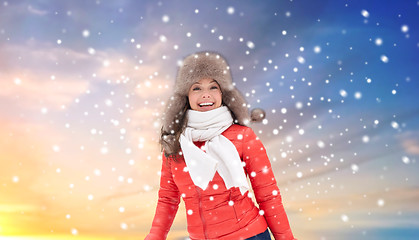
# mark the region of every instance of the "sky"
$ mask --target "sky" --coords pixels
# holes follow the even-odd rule
[[[178,67],[184,57],[198,51],[218,51],[228,60],[236,86],[246,98],[249,109],[262,108],[266,113],[265,121],[250,125],[264,144],[270,158],[294,235],[299,239],[313,240],[356,239],[419,239],[419,165],[419,106],[416,92],[419,88],[419,1],[337,0],[241,0],[105,1],[98,0],[50,1],[1,0],[0,8],[0,239],[87,239],[142,239],[149,231],[157,202],[161,153],[158,143],[161,115],[172,90]],[[185,208],[182,203],[167,239],[187,239]]]

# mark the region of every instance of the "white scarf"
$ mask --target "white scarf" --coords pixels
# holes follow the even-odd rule
[[[186,129],[180,137],[180,141],[181,147],[188,170],[194,184],[205,190],[217,171],[224,181],[226,188],[239,187],[242,196],[249,188],[247,180],[240,157],[234,144],[220,133],[223,132],[232,125],[233,119],[229,110],[226,105],[212,110],[204,112],[188,110],[188,123]],[[193,143],[195,141],[205,141],[204,148],[206,152],[200,149]]]

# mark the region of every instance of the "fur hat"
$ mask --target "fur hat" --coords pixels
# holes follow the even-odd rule
[[[253,116],[250,120],[247,104],[243,96],[235,87],[233,83],[230,68],[226,60],[219,54],[215,52],[197,52],[186,57],[179,69],[177,74],[174,89],[174,94],[169,100],[166,111],[163,117],[163,131],[169,133],[177,127],[173,127],[182,116],[187,100],[188,93],[190,88],[193,84],[201,79],[208,78],[216,80],[220,86],[222,93],[222,101],[230,110],[235,121],[242,125],[248,125],[252,119],[252,121],[259,121],[264,118],[258,118]]]

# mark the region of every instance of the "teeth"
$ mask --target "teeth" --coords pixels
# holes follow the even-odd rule
[[[211,106],[214,104],[212,103],[202,103],[198,105],[202,107],[203,106]]]

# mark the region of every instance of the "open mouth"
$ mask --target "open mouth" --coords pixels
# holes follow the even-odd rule
[[[201,107],[213,106],[215,104],[213,103],[199,103],[201,104],[197,104]]]

